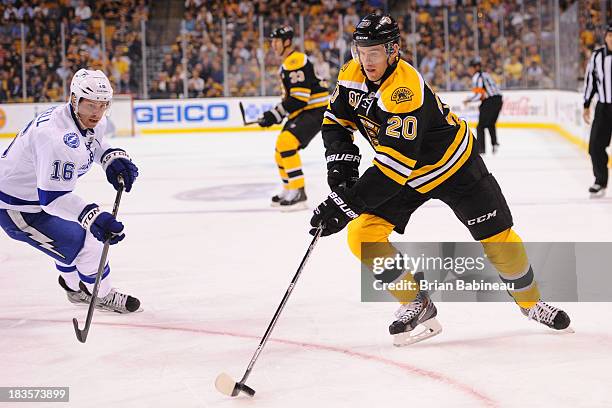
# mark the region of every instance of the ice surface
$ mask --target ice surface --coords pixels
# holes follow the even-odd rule
[[[609,407],[609,368],[612,364],[611,303],[562,304],[573,320],[574,334],[559,334],[525,319],[513,303],[438,303],[443,332],[432,340],[407,348],[395,348],[387,331],[396,304],[360,304],[359,263],[348,251],[345,232],[320,240],[269,343],[247,383],[257,391],[255,398],[230,399],[214,390],[214,378],[225,370],[239,380],[311,239],[307,233],[310,211],[279,213],[268,206],[278,184],[274,160],[274,132],[139,137],[114,141],[128,150],[142,171],[133,192],[124,196],[119,217],[126,225],[127,239],[110,250],[114,285],[140,298],[145,312],[128,316],[96,312],[86,345],[77,342],[71,325],[72,316],[84,322],[86,308],[70,305],[56,282],[58,276],[49,258],[0,233],[0,386],[70,386],[70,406],[167,407],[392,407],[396,406]],[[517,232],[527,241],[609,241],[612,237],[612,198],[590,201],[586,190],[592,181],[589,157],[555,134],[542,131],[500,130],[501,152],[485,160],[502,187],[512,209]],[[444,204],[432,201],[415,213],[404,236],[393,235],[394,240],[435,241],[468,241],[472,237]],[[311,209],[327,194],[322,144],[319,136],[302,154]],[[98,167],[81,181],[77,193],[110,209],[115,194]],[[372,156],[362,144],[364,170]],[[0,140],[0,149],[11,141]]]

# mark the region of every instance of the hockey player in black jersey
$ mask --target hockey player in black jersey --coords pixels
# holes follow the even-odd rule
[[[370,14],[359,23],[353,35],[354,58],[342,67],[323,122],[322,128],[331,194],[315,211],[311,221],[313,227],[324,225],[323,236],[338,232],[348,225],[348,243],[351,251],[370,268],[375,257],[394,257],[397,251],[387,240],[393,230],[403,233],[412,213],[431,198],[439,199],[451,207],[459,219],[468,229],[475,240],[480,240],[488,258],[498,271],[502,281],[514,284],[514,290],[508,291],[525,315],[555,329],[566,329],[571,321],[565,312],[541,301],[539,291],[521,239],[514,231],[511,213],[499,185],[478,154],[473,135],[466,122],[452,113],[411,65],[399,58],[400,31],[396,22],[389,16]],[[389,329],[396,345],[410,344],[438,334],[442,328],[435,319],[437,310],[427,293],[418,290],[411,270],[386,270],[375,278],[384,283],[412,283],[413,290],[399,290],[389,291],[402,303]],[[376,152],[371,166],[359,177],[359,149],[353,142],[353,133],[358,130]],[[382,242],[376,253],[361,251],[364,242]],[[424,331],[415,335],[418,325],[423,325]]]
[[[280,74],[282,85],[282,101],[272,109],[264,113],[259,122],[260,126],[267,127],[281,123],[286,116],[288,119],[276,141],[275,158],[283,184],[283,189],[281,193],[272,197],[272,206],[280,206],[282,210],[288,211],[306,208],[306,199],[304,176],[299,151],[307,146],[314,136],[319,132],[322,120],[329,97],[329,93],[325,84],[316,77],[313,66],[304,53],[296,51],[292,44],[293,34],[293,29],[287,25],[274,30],[270,36],[274,52],[283,59]]]

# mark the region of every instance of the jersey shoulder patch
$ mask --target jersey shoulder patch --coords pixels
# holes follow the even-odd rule
[[[282,65],[282,68],[287,71],[292,71],[297,70],[303,68],[307,64],[308,60],[306,54],[299,52],[295,51],[288,56],[284,61]]]
[[[338,77],[338,81],[365,82],[365,77],[362,71],[359,63],[355,60],[351,59],[341,68]]]
[[[423,105],[425,84],[423,79],[416,69],[406,62],[401,59],[394,73],[384,81],[379,90],[378,106],[386,112],[398,114],[411,112],[419,108]]]

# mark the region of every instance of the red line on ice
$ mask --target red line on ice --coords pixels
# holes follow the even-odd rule
[[[275,338],[270,338],[269,341],[277,343],[290,345],[338,353],[365,360],[373,361],[397,368],[405,372],[439,382],[458,390],[472,397],[485,406],[490,407],[495,407],[499,405],[492,399],[483,393],[475,389],[471,386],[455,380],[443,374],[413,366],[409,364],[395,361],[387,358],[355,351],[339,347],[328,345]],[[197,328],[161,326],[146,324],[132,324],[105,322],[98,321],[94,324],[117,327],[137,328],[157,330],[180,331],[206,334],[259,340],[260,336],[225,331],[221,331]],[[0,321],[25,321],[45,323],[70,323],[63,320],[39,319],[34,319],[0,318]]]

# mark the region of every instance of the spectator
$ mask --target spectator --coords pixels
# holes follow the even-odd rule
[[[512,55],[510,61],[505,64],[504,69],[507,79],[507,87],[517,87],[521,86],[521,82],[523,71],[523,65],[518,59],[517,55]]]
[[[75,16],[80,18],[80,19],[84,21],[89,20],[92,16],[92,12],[90,8],[85,2],[84,0],[79,0],[77,7],[75,7]]]

